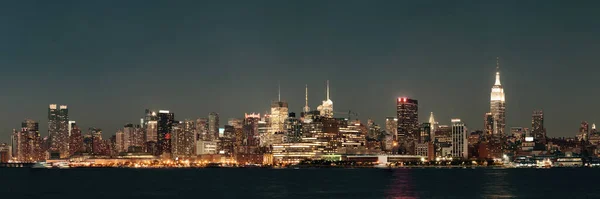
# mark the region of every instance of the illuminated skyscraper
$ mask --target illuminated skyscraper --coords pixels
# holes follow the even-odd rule
[[[146,128],[147,125],[149,121],[157,121],[157,113],[148,109],[145,109],[145,113],[143,118],[141,118],[141,124],[140,124],[142,128]]]
[[[219,134],[219,117],[218,113],[214,112],[212,112],[209,114],[208,121],[208,140],[212,141],[216,141],[217,138],[218,140]]]
[[[463,122],[462,123],[460,119],[452,119],[452,152],[452,157],[461,158],[468,158],[468,141],[467,128]]]
[[[285,121],[288,116],[288,103],[284,101],[281,100],[281,96],[279,91],[278,97],[278,101],[273,101],[271,104],[270,124],[270,128],[271,127],[269,136],[270,136],[277,132],[285,132],[285,128],[284,125]]]
[[[494,119],[492,113],[489,113],[489,112],[485,114],[484,119],[484,130],[486,134],[486,136],[490,136],[493,135],[494,129]]]
[[[394,139],[397,135],[398,129],[398,119],[394,117],[386,117],[385,128],[386,132],[389,134],[393,135]]]
[[[293,113],[289,113],[289,117],[286,119],[285,126],[287,134],[286,135],[287,139],[286,142],[291,143],[296,143],[301,142],[302,138],[302,123],[299,119],[295,117],[295,113],[291,112]]]
[[[490,112],[492,115],[494,124],[493,133],[494,136],[503,136],[506,123],[505,120],[505,96],[503,88],[500,82],[499,62],[499,58],[497,58],[496,71],[496,78],[495,83],[491,90],[490,108]]]
[[[173,123],[175,122],[174,118],[174,113],[171,113],[167,110],[160,110],[158,114],[157,129],[157,154],[159,155],[165,153],[171,153],[171,137],[170,133],[172,129]]]
[[[146,132],[146,139],[145,137],[146,142],[156,142],[157,140],[157,121],[148,121],[146,124],[145,130]]]
[[[430,112],[429,123],[431,126],[431,131],[432,133],[436,131],[439,125],[439,123],[435,120],[433,112]]]
[[[251,114],[247,114],[246,112],[243,127],[243,139],[246,140],[245,145],[250,146],[257,146],[260,144],[259,135],[259,123],[261,119],[260,114],[253,113]]]
[[[48,126],[49,138],[51,142],[50,150],[52,151],[59,152],[61,158],[66,158],[69,154],[69,150],[68,146],[69,142],[68,121],[69,123],[68,114],[68,110],[66,105],[62,105],[50,104],[48,111]]]
[[[190,157],[195,154],[194,148],[196,143],[195,139],[195,135],[194,131],[195,127],[194,121],[190,120],[185,121],[174,125],[172,129],[172,141],[173,157]]]
[[[532,115],[532,131],[531,133],[534,138],[536,142],[544,142],[546,138],[546,130],[544,127],[544,115],[542,110],[538,110],[540,111],[534,111]]]
[[[321,116],[328,118],[333,118],[334,113],[333,110],[333,103],[330,97],[329,81],[327,81],[326,98],[327,99],[322,102],[322,105],[318,106],[317,110],[319,111]]]
[[[13,130],[13,142],[13,146],[16,152],[14,156],[18,161],[25,162],[32,162],[37,161],[42,159],[41,140],[42,142],[39,132],[38,123],[32,120],[26,119],[22,124],[20,130]]]
[[[582,139],[587,141],[589,137],[589,123],[587,121],[583,121],[582,120],[581,125],[579,129],[579,134],[581,135]]]
[[[70,136],[72,132],[72,130],[76,125],[76,121],[69,121],[68,124],[68,135]]]
[[[420,130],[419,143],[425,143],[430,141],[431,139],[432,125],[429,123],[422,123],[421,126]]]
[[[83,136],[80,129],[75,125],[71,128],[70,140],[69,147],[70,155],[73,155],[77,153],[84,152],[83,140]]]
[[[397,103],[398,135],[398,139],[403,139],[407,137],[415,139],[417,138],[420,132],[420,127],[418,119],[418,100],[407,98],[398,98]]]

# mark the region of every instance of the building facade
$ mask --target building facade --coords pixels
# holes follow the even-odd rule
[[[398,125],[397,135],[398,139],[402,139],[408,137],[413,139],[418,137],[420,131],[420,127],[418,119],[418,101],[414,99],[406,98],[398,98],[397,103],[397,127]]]
[[[66,105],[49,104],[48,113],[48,130],[50,142],[50,149],[51,151],[59,153],[61,158],[66,158],[69,154],[69,138],[68,125],[69,121],[68,114],[68,109]]]
[[[452,157],[459,158],[468,158],[468,139],[467,128],[463,122],[462,123],[460,119],[452,119]]]
[[[501,136],[505,135],[505,128],[506,124],[505,111],[506,108],[505,103],[505,96],[503,88],[500,81],[499,62],[497,58],[496,77],[495,83],[491,90],[490,99],[490,112],[493,118],[493,130],[492,134],[495,136]]]

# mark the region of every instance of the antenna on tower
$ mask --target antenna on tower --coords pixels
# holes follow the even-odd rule
[[[308,107],[308,88],[306,84],[305,87],[305,106]]]
[[[329,84],[329,80],[327,80],[327,100],[331,99],[330,98]]]
[[[499,72],[499,57],[497,57],[496,68],[496,72]]]

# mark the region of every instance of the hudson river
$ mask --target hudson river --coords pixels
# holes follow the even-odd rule
[[[263,169],[256,168],[238,169],[98,169],[32,170],[24,168],[0,168],[0,197],[9,199],[18,198],[50,198],[55,199],[75,198],[79,199],[100,198],[159,198],[163,199],[186,198],[192,199],[211,198],[600,198],[599,180],[600,176],[600,169],[587,169],[583,168],[571,169],[475,169],[397,169],[393,170],[373,169]]]

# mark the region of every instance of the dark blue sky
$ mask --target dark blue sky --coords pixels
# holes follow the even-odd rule
[[[24,1],[2,2],[0,8],[0,88],[3,94],[0,98],[0,141],[8,141],[11,129],[20,127],[21,120],[30,118],[40,122],[42,135],[47,136],[47,108],[50,103],[68,104],[70,109],[70,118],[86,129],[92,126],[104,129],[105,134],[112,134],[125,123],[137,123],[145,108],[166,109],[176,112],[176,119],[206,117],[210,111],[220,112],[223,121],[233,117],[243,117],[244,112],[266,112],[271,101],[277,97],[277,82],[281,81],[282,99],[289,101],[291,111],[299,112],[304,104],[304,85],[308,83],[310,105],[314,110],[325,97],[325,80],[331,80],[331,96],[336,111],[352,110],[359,113],[362,120],[372,118],[381,124],[386,116],[395,116],[395,97],[407,96],[419,99],[422,122],[432,110],[442,124],[454,117],[462,118],[471,129],[482,129],[484,113],[489,111],[490,90],[493,83],[496,55],[501,57],[502,81],[507,97],[507,126],[531,127],[531,110],[544,108],[549,136],[574,136],[582,120],[600,123],[598,108],[600,78],[597,57],[600,50],[600,14],[597,1],[457,1],[294,1],[176,1]]]

